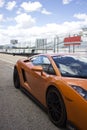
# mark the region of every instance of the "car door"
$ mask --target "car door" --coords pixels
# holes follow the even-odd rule
[[[43,73],[45,74],[41,74],[41,72],[33,71],[32,74],[33,72],[32,79],[33,82],[31,88],[32,86],[32,91],[34,96],[41,102],[44,103],[44,99],[43,98],[45,97],[45,93],[46,87],[49,82],[50,74],[48,73],[48,69],[51,64],[49,59],[48,58],[48,57],[41,55],[41,56],[34,60],[31,60],[32,64],[36,66],[36,65],[39,66],[39,65],[43,67],[43,71],[45,71]]]
[[[40,56],[36,56],[30,59],[30,63],[32,64],[30,68],[30,69],[26,71],[26,75],[28,86],[29,92],[31,92],[33,94],[35,83],[34,81],[36,81],[36,77],[38,74],[34,71],[31,69],[33,66],[36,66],[41,64]]]

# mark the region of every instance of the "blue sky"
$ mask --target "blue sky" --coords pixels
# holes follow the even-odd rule
[[[0,0],[0,45],[3,44],[9,44],[11,39],[17,39],[19,42],[23,41],[27,41],[41,37],[43,38],[49,36],[49,37],[62,34],[80,31],[82,27],[87,27],[87,0]]]

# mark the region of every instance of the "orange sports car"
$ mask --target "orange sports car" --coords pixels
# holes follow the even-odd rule
[[[35,55],[31,57],[26,59],[18,60],[15,66],[14,67],[14,71],[13,75],[14,85],[17,88],[22,88],[26,90],[28,92],[41,104],[47,109],[50,120],[57,126],[60,127],[67,127],[67,129],[74,130],[87,130],[87,58],[86,56],[74,55],[52,54],[54,55],[48,54],[38,54],[40,55]]]

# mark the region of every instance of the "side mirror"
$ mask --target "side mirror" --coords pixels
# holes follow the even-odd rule
[[[41,72],[42,75],[43,70],[42,66],[34,66],[33,65],[32,70],[35,71]]]

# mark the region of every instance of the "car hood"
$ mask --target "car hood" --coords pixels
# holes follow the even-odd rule
[[[85,89],[86,91],[87,89],[87,79],[77,78],[68,78],[64,77],[61,79],[69,85],[74,85],[79,86]]]

